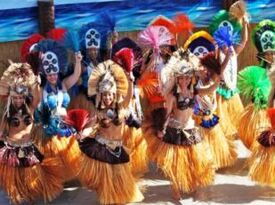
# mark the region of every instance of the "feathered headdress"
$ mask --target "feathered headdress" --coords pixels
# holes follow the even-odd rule
[[[118,51],[118,52],[114,54],[113,59],[113,60],[123,68],[127,71],[125,72],[131,72],[133,70],[134,62],[134,54],[132,49],[128,48],[124,48]]]
[[[154,70],[158,61],[160,60],[161,46],[164,46],[171,45],[171,40],[173,39],[173,35],[169,32],[167,28],[163,26],[150,26],[138,34],[138,43],[142,46],[153,50],[153,61],[154,61],[152,70]]]
[[[118,103],[121,103],[124,97],[126,97],[128,89],[128,81],[125,74],[123,69],[117,64],[110,60],[108,60],[101,63],[93,70],[88,82],[88,95],[90,96],[97,95],[97,107],[100,100],[100,94],[105,91],[110,91],[115,93],[116,95],[116,99]]]
[[[174,86],[176,82],[176,76],[187,75],[191,77],[193,77],[194,76],[196,71],[198,71],[200,63],[200,62],[199,58],[194,55],[187,50],[182,49],[184,48],[180,48],[176,51],[175,51],[171,57],[168,62],[164,67],[161,72],[161,74],[162,92],[165,94],[169,93]]]
[[[88,49],[90,48],[101,49],[105,49],[110,48],[111,40],[112,37],[115,32],[116,20],[114,16],[107,12],[103,12],[96,17],[95,21],[87,24],[81,27],[79,31],[80,45],[82,50]]]
[[[40,72],[45,75],[50,74],[56,73],[60,73],[65,76],[67,73],[68,61],[68,57],[67,52],[65,47],[64,47],[59,43],[55,41],[48,39],[47,40],[43,40],[38,43],[37,48],[38,51],[41,52],[40,61]]]
[[[27,91],[26,89],[30,88],[36,81],[36,77],[33,72],[29,64],[25,63],[11,63],[9,67],[5,70],[1,78],[0,84],[0,94],[1,96],[5,96],[7,97],[10,93],[11,92],[16,92],[20,94],[24,94],[23,91]]]
[[[221,74],[221,64],[219,60],[218,58],[217,60],[215,53],[213,52],[211,52],[209,53],[202,58],[200,60],[201,65],[202,65],[206,68],[211,72],[215,73],[219,75]]]
[[[221,27],[217,30],[215,31],[213,36],[219,48],[223,48],[224,46],[229,47],[238,44],[240,41],[240,34],[237,32],[231,32],[229,27]]]
[[[214,40],[212,36],[208,33],[205,31],[198,31],[190,36],[186,42],[185,41],[184,48],[185,50],[189,49],[193,54],[200,58],[211,52],[215,50]]]
[[[122,49],[127,48],[131,49],[133,51],[134,57],[133,69],[133,73],[136,79],[140,77],[140,70],[142,62],[142,49],[132,40],[126,37],[118,41],[113,45],[112,50],[112,57],[119,51]]]
[[[183,32],[191,33],[195,26],[191,21],[188,16],[183,13],[177,13],[175,17],[173,19],[174,22],[176,27],[176,31],[177,35],[179,33],[185,33]]]
[[[173,35],[173,39],[172,37],[171,42],[172,45],[176,45],[176,37],[177,31],[175,23],[170,19],[162,15],[160,15],[158,16],[149,23],[149,26],[163,26],[167,28],[169,32]]]
[[[79,52],[80,50],[80,48],[78,32],[72,29],[56,28],[51,30],[47,33],[47,37],[56,41],[63,45],[66,48],[71,50],[75,53]]]
[[[140,89],[144,94],[147,98],[152,104],[161,103],[165,102],[164,96],[163,96],[159,86],[160,84],[159,80],[158,73],[154,71],[145,71],[141,76],[141,77],[138,81],[138,85]]]
[[[253,29],[252,34],[252,40],[258,51],[260,53],[267,51],[275,51],[275,22],[274,22],[271,20],[263,20]]]
[[[231,18],[228,12],[224,10],[220,10],[213,18],[213,19],[210,25],[209,26],[209,30],[211,35],[213,35],[215,31],[216,31],[221,27],[228,27],[228,29],[231,34],[234,33],[240,33],[242,28],[242,26],[238,21]]]
[[[64,37],[64,35],[67,31],[67,29],[63,28],[54,28],[47,32],[46,36],[48,36],[46,37],[56,41],[61,41]]]
[[[268,103],[268,100],[271,89],[271,83],[268,76],[266,71],[264,68],[257,66],[249,66],[239,72],[238,77],[237,85],[242,95],[248,100],[252,100],[254,104],[255,107],[259,109],[266,108]]]
[[[37,82],[37,79],[32,70],[29,64],[25,63],[13,63],[11,62],[10,66],[5,70],[2,77],[1,76],[0,85],[0,96],[3,97],[7,98],[7,104],[5,108],[3,116],[5,116],[9,117],[10,115],[10,106],[12,102],[12,98],[10,98],[14,95],[18,95],[18,94],[22,95],[26,98],[25,99],[29,97],[31,93],[31,89],[33,85]]]
[[[39,62],[39,54],[36,50],[38,49],[36,47],[38,42],[44,39],[44,37],[39,34],[34,34],[24,41],[21,47],[21,60],[22,62],[26,62],[31,65],[32,68],[35,74],[39,73],[38,72]]]

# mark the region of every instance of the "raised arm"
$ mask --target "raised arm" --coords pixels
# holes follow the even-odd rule
[[[132,72],[126,75],[128,80],[128,85],[129,83],[128,88],[127,95],[122,103],[122,107],[126,108],[128,107],[133,96],[133,87],[134,77],[132,73]]]
[[[220,84],[220,76],[216,75],[216,77],[212,80],[215,82],[213,82],[208,85],[203,87],[197,88],[196,89],[197,94],[201,95],[201,96],[210,94],[216,91],[216,90]]]
[[[246,19],[244,17],[242,23],[243,26],[241,38],[241,41],[239,45],[237,45],[234,47],[236,55],[239,55],[241,53],[245,46],[247,42],[248,38],[248,23]]]
[[[75,54],[75,62],[74,73],[63,80],[63,86],[68,90],[77,82],[81,74],[81,65],[82,55],[80,53],[76,53],[78,54]]]
[[[229,61],[231,56],[233,55],[231,54],[235,51],[232,50],[234,49],[232,46],[228,48],[227,51],[226,56],[222,63],[221,64],[221,73],[222,75]]]
[[[40,80],[36,80],[38,81],[32,86],[32,90],[31,90],[33,98],[33,101],[31,106],[33,110],[36,109],[36,108],[41,100],[42,96],[42,94],[40,84]],[[36,78],[39,79],[39,77]]]

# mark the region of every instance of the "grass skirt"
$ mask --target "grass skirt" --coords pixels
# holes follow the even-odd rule
[[[112,164],[93,159],[89,157],[85,154],[81,153],[79,160],[81,166],[78,178],[85,187],[96,190],[101,204],[123,204],[133,202],[138,202],[143,200],[143,196],[139,189],[133,176],[131,170],[130,163]]]
[[[147,128],[145,135],[148,145],[148,151],[150,160],[156,163],[158,167],[162,170],[166,177],[167,177],[171,180],[173,189],[178,191],[189,192],[195,191],[197,188],[207,186],[213,183],[214,177],[214,169],[213,169],[211,153],[210,154],[208,144],[204,140],[200,143],[189,146],[177,145],[170,144],[164,142],[156,136],[153,128]]]
[[[261,146],[258,142],[253,144],[251,157],[249,159],[250,168],[249,171],[249,175],[253,181],[255,181],[260,184],[263,185],[267,185],[272,187],[275,188],[275,146],[267,147]]]
[[[204,139],[209,145],[213,159],[214,167],[217,169],[226,167],[231,166],[234,164],[237,159],[237,153],[234,144],[233,139],[226,138],[220,125],[218,124],[211,128],[204,128],[200,126],[199,131],[199,132]]]
[[[41,151],[45,157],[57,157],[61,160],[63,169],[63,181],[69,181],[75,178],[77,174],[77,170],[73,168],[77,166],[78,162],[77,164],[76,158],[79,151],[78,145],[74,137],[73,136],[67,137],[51,136],[53,137],[45,137],[43,133],[43,129],[39,126],[36,126],[34,129],[35,137],[38,147]],[[44,136],[41,138],[39,140],[39,136]],[[73,164],[76,163],[75,165]]]
[[[239,94],[236,94],[229,99],[224,99],[221,95],[217,94],[217,107],[216,112],[217,114],[220,118],[219,122],[222,129],[224,133],[227,138],[235,139],[238,133],[237,127],[239,123],[240,119],[238,117],[243,110],[244,109],[242,103],[240,99]]]
[[[129,150],[130,154],[130,164],[132,172],[134,176],[139,177],[145,174],[148,170],[149,159],[147,153],[147,143],[144,137],[143,138],[143,133],[141,128],[138,129],[126,126],[125,126],[123,143],[125,147]]]
[[[268,117],[265,109],[257,110],[256,111],[253,104],[249,104],[241,115],[240,122],[238,129],[239,136],[245,146],[249,149],[254,145],[252,144],[256,141],[256,137],[260,135],[262,131],[266,130],[266,128],[270,127],[270,122],[268,119]]]
[[[62,179],[63,170],[61,161],[57,158],[49,158],[45,157],[41,162],[39,162],[32,166],[11,166],[8,162],[13,159],[15,160],[18,159],[18,155],[11,156],[10,154],[9,158],[11,158],[6,162],[1,161],[0,166],[0,186],[7,194],[13,204],[19,204],[25,202],[30,203],[34,201],[42,198],[46,202],[51,201],[57,197],[63,190]],[[2,153],[6,157],[13,151],[7,151],[6,149],[6,153]],[[4,152],[5,148],[2,148],[3,152]]]

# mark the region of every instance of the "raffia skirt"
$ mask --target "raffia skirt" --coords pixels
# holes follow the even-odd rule
[[[117,147],[114,149],[109,148],[107,145],[99,143],[95,138],[86,138],[79,141],[79,147],[81,151],[81,154],[79,158],[79,161],[81,165],[78,177],[82,184],[88,188],[96,191],[98,195],[101,204],[123,204],[133,202],[138,202],[143,200],[143,195],[139,189],[135,179],[132,174],[130,165],[129,160],[129,156],[123,147]],[[119,155],[115,155],[114,153],[119,153]]]
[[[130,164],[133,175],[137,177],[143,176],[148,170],[149,159],[147,153],[147,143],[143,135],[143,132],[141,128],[137,128],[125,126],[123,141],[124,146],[129,150],[130,160]]]
[[[249,159],[249,166],[250,164],[249,175],[252,180],[262,185],[266,185],[275,188],[275,133],[270,131],[263,131],[260,136],[258,136],[256,141],[251,148],[252,153]]]
[[[214,165],[216,169],[232,166],[235,162],[237,158],[237,153],[234,144],[233,139],[227,138],[224,133],[220,125],[219,124],[219,117],[218,117],[214,114],[210,114],[209,116],[205,116],[195,115],[192,117],[194,118],[196,123],[199,128],[199,131],[201,135],[209,146],[213,159]]]
[[[265,109],[261,109],[257,110],[255,109],[253,104],[251,102],[240,115],[240,123],[238,129],[239,136],[244,145],[249,149],[254,145],[252,144],[256,141],[257,135],[258,137],[261,133],[263,131],[270,127],[270,122],[269,120]]]
[[[37,148],[33,143],[29,143],[24,145],[12,145],[0,140],[0,186],[7,194],[12,204],[18,204],[26,202],[29,203],[39,199],[44,199],[45,203],[51,201],[57,197],[63,190],[62,179],[62,166],[61,161],[57,158],[52,158],[46,157],[41,154]]]
[[[36,138],[36,143],[38,147],[41,151],[45,157],[58,157],[62,163],[63,171],[63,173],[62,178],[64,182],[76,178],[77,173],[77,169],[73,169],[78,166],[77,157],[77,153],[79,153],[79,150],[77,142],[74,136],[64,137],[57,136],[57,135],[49,137],[45,136],[43,132],[43,128],[40,126],[35,126],[34,129],[35,136],[43,136],[42,139]]]
[[[220,125],[226,137],[235,139],[238,135],[238,132],[237,127],[239,126],[240,122],[240,113],[242,113],[244,109],[242,102],[238,93],[235,93],[233,96],[228,99],[227,99],[222,96],[218,94],[217,95],[217,108],[216,110],[217,114],[220,118]]]
[[[145,124],[143,129],[145,130],[145,137],[147,141],[148,145],[148,149],[149,159],[156,163],[158,167],[162,170],[165,176],[169,178],[172,183],[172,188],[177,191],[190,192],[195,191],[197,188],[206,186],[212,184],[214,179],[214,171],[212,163],[212,158],[208,145],[205,141],[200,139],[196,132],[191,130],[190,134],[191,138],[187,138],[187,136],[181,131],[174,128],[168,128],[165,135],[163,139],[157,138],[155,131],[149,124],[147,125]],[[192,140],[188,140],[192,138]]]

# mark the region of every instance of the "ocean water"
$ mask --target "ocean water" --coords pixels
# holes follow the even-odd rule
[[[188,15],[197,27],[207,26],[216,12],[222,8],[222,1],[208,0],[126,0],[120,0],[100,1],[85,3],[61,4],[62,0],[55,0],[59,2],[55,7],[56,27],[74,28],[77,29],[82,25],[90,22],[94,20],[96,15],[101,12],[106,10],[115,15],[117,22],[117,31],[131,31],[144,29],[152,19],[161,14],[171,18],[178,12],[183,12]],[[38,31],[38,14],[37,7],[33,7],[29,8],[13,9],[0,10],[0,42],[19,40],[27,38],[30,35]],[[275,2],[272,0],[249,0],[247,6],[250,13],[252,22],[258,22],[265,18],[269,18],[275,20]]]

